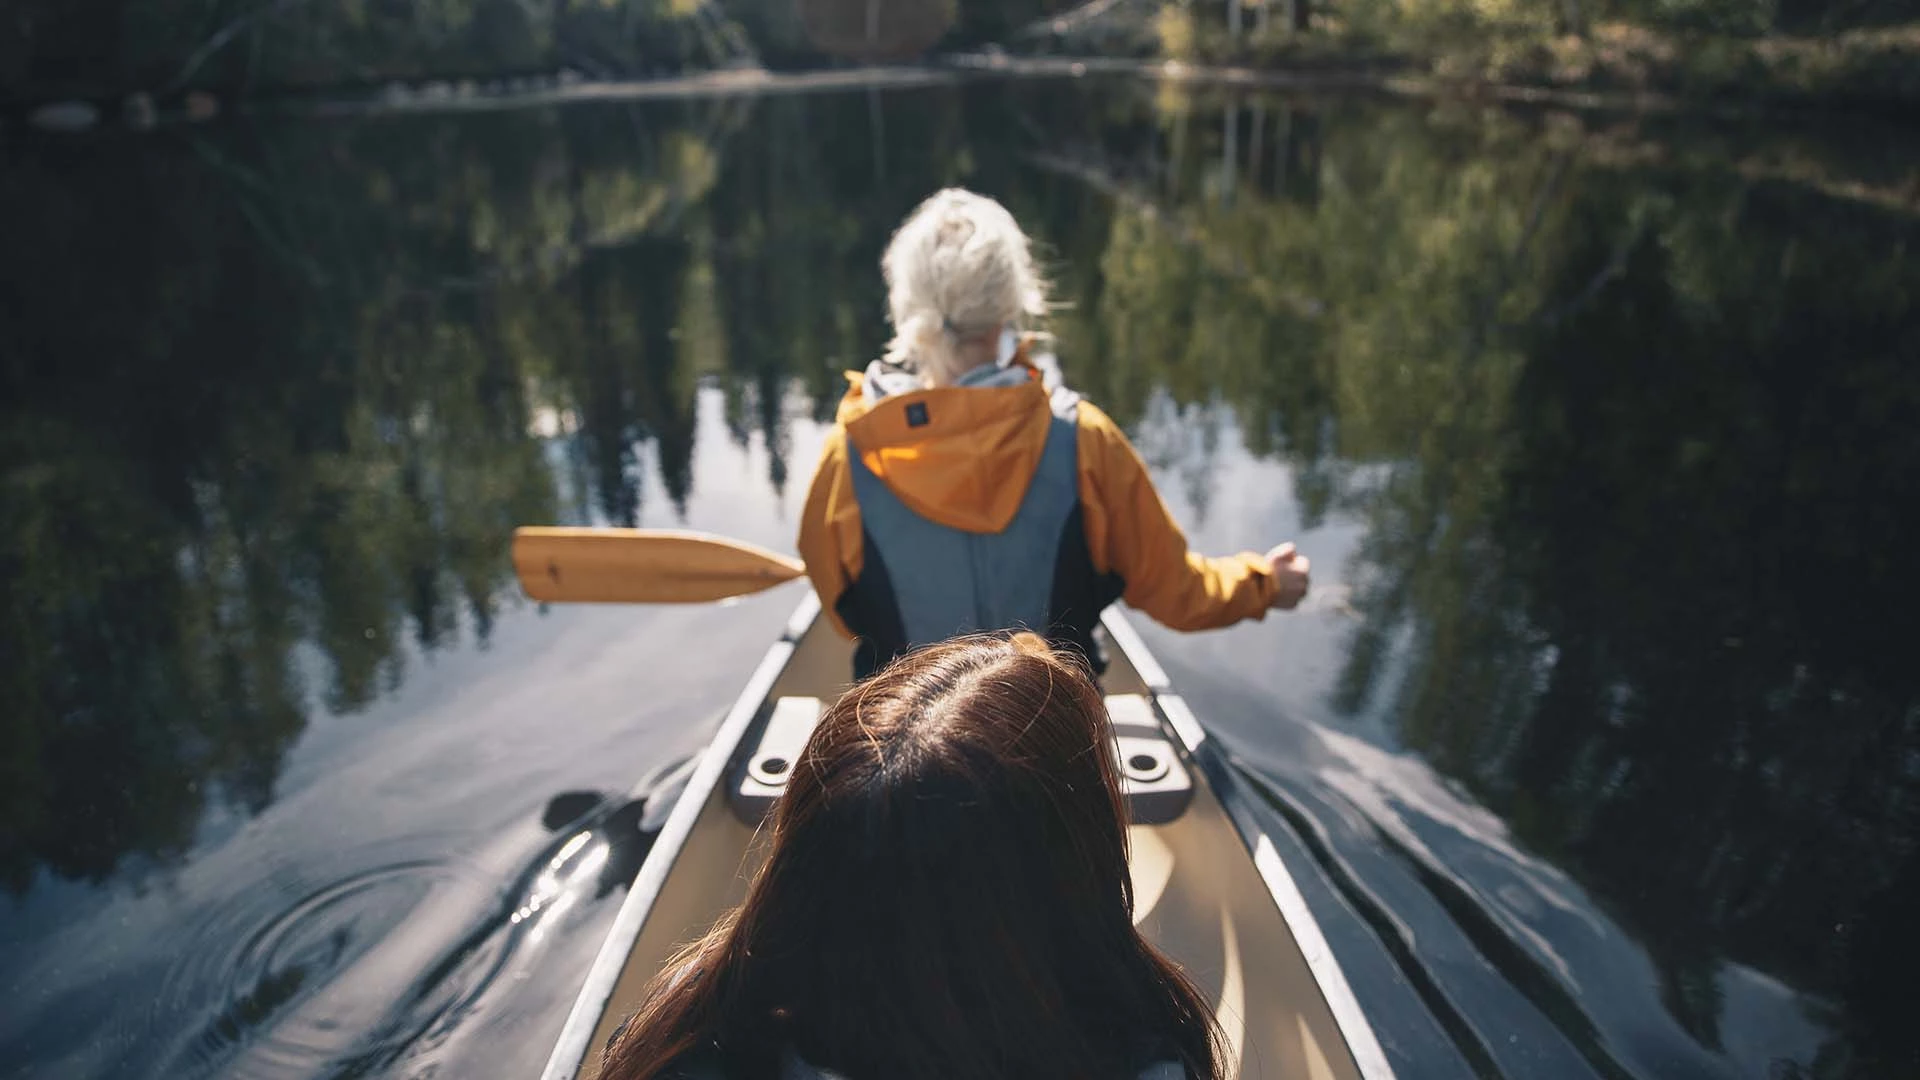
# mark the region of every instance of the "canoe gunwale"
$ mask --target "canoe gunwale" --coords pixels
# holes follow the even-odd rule
[[[765,653],[700,758],[627,893],[581,987],[543,1072],[541,1080],[573,1080],[592,1048],[590,1044],[625,969],[631,950],[713,790],[724,780],[732,757],[821,609],[816,596],[810,589],[789,619],[780,638]]]
[[[1116,604],[1105,611],[1101,624],[1114,644],[1135,668],[1192,762],[1200,771],[1235,829],[1277,909],[1293,935],[1354,1062],[1364,1080],[1393,1080],[1394,1074],[1375,1033],[1304,898],[1274,844],[1251,811],[1248,797],[1225,747],[1209,737],[1137,631]]]

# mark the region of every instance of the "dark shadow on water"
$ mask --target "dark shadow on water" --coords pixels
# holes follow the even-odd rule
[[[1647,997],[1708,1059],[1736,1067],[1715,972],[1736,963],[1786,985],[1827,1042],[1779,1067],[1822,1079],[1920,1069],[1920,1044],[1897,1008],[1919,945],[1903,928],[1920,864],[1919,576],[1906,554],[1920,538],[1920,268],[1919,154],[1883,133],[1696,128],[1080,80],[308,123],[239,124],[141,139],[21,143],[0,168],[7,296],[0,309],[0,675],[0,882],[20,905],[80,882],[98,899],[193,867],[207,822],[266,816],[314,721],[365,711],[453,650],[496,647],[502,614],[518,604],[506,544],[514,524],[683,516],[703,481],[694,466],[701,387],[724,402],[720,438],[757,449],[768,522],[809,471],[794,434],[824,417],[886,333],[875,266],[892,227],[928,191],[956,181],[997,194],[1035,232],[1063,307],[1051,321],[1068,378],[1142,438],[1201,543],[1227,536],[1241,508],[1353,538],[1331,574],[1351,586],[1354,621],[1313,623],[1339,653],[1312,722],[1380,730],[1505,823],[1523,849],[1578,881],[1660,972]],[[608,846],[584,890],[606,897],[638,869],[650,805],[566,791],[540,819],[554,836],[412,986],[351,1068],[370,1073],[458,1020],[511,956],[516,922],[567,843]],[[1603,1076],[1630,1070],[1637,1032],[1594,1020],[1443,876],[1379,838],[1375,844]],[[295,1010],[373,941],[318,925],[202,1005],[209,1045],[222,1053]],[[1366,875],[1321,850],[1320,863],[1479,1074],[1494,1068],[1473,1000],[1436,973]],[[1218,488],[1248,458],[1284,463],[1292,492]],[[24,1017],[68,1001],[74,1031],[109,1019],[52,985]],[[1311,849],[1312,815],[1281,805]]]

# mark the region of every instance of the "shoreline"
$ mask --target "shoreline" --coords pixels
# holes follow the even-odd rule
[[[1643,87],[1602,87],[1436,73],[1402,57],[1376,52],[1324,53],[1291,62],[1281,56],[1258,62],[1190,61],[1145,57],[1030,55],[990,50],[937,54],[915,64],[797,70],[738,67],[632,80],[589,80],[572,73],[510,79],[397,81],[359,91],[319,90],[266,95],[228,103],[205,91],[191,91],[163,109],[140,94],[122,100],[74,99],[18,104],[0,117],[0,131],[62,135],[148,130],[238,116],[325,119],[365,116],[494,111],[582,103],[780,95],[940,85],[971,77],[1066,79],[1090,77],[1128,77],[1167,83],[1261,90],[1297,90],[1377,95],[1398,100],[1449,100],[1564,109],[1569,111],[1755,120],[1836,117],[1906,128],[1920,111],[1890,97],[1869,108],[1831,98],[1786,96],[1737,100]]]
[[[1828,116],[1906,127],[1904,110],[1895,116],[1897,104],[1890,102],[1884,110],[1827,107],[1818,102],[1704,100],[1662,91],[1585,88],[1436,75],[1377,57],[1355,57],[1353,62],[1331,63],[1321,60],[1296,66],[1184,61],[1172,59],[1094,57],[1023,57],[990,53],[964,53],[941,57],[942,63],[962,69],[1025,78],[1056,78],[1115,75],[1194,85],[1277,90],[1296,89],[1378,94],[1395,99],[1453,100],[1550,107],[1585,112],[1694,116],[1711,119],[1801,119]]]
[[[1377,72],[1389,91],[1417,96],[1444,96],[1585,109],[1688,113],[1720,117],[1760,117],[1789,114],[1868,117],[1908,126],[1920,112],[1920,22],[1821,38],[1781,36],[1747,38],[1661,32],[1624,22],[1595,25],[1582,35],[1551,35],[1488,29],[1478,36],[1431,40],[1401,50],[1325,32],[1288,36],[1249,36],[1233,39],[1212,28],[1196,34],[1189,44],[1196,65],[1251,71],[1349,69]]]

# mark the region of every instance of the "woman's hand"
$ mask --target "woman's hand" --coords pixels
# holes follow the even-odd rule
[[[1279,585],[1271,604],[1271,608],[1285,610],[1295,608],[1307,594],[1310,583],[1309,573],[1310,563],[1305,556],[1298,554],[1292,541],[1275,547],[1267,553],[1272,575]]]

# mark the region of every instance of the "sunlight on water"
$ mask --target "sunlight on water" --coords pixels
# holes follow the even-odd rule
[[[786,551],[837,397],[887,335],[876,261],[893,226],[927,192],[956,181],[999,195],[1036,236],[1060,305],[1050,324],[1067,379],[1127,427],[1196,547],[1222,553],[1295,540],[1314,563],[1315,589],[1298,611],[1213,635],[1141,628],[1211,736],[1229,744],[1274,817],[1275,843],[1402,1076],[1840,1078],[1916,1060],[1907,1000],[1920,774],[1919,578],[1901,555],[1920,534],[1920,404],[1910,143],[1840,130],[1681,125],[1301,96],[1250,96],[1085,78],[234,126],[180,141],[20,142],[0,168],[19,315],[8,323],[0,558],[17,600],[0,671],[14,703],[0,783],[0,1076],[526,1075],[537,1071],[618,902],[715,720],[798,599],[798,584],[715,606],[540,608],[519,596],[506,550],[514,525],[555,522],[698,528]],[[812,7],[821,32],[845,33],[841,11]]]

